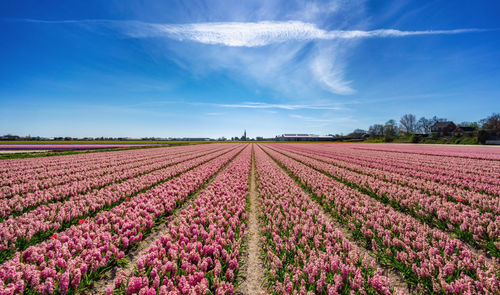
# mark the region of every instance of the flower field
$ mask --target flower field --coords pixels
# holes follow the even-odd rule
[[[500,148],[425,146],[385,144],[215,143],[207,144],[8,160],[0,160],[0,294],[369,294],[500,294]],[[249,255],[248,242],[253,239],[258,239],[259,255]],[[245,280],[251,280],[260,274],[258,287],[242,287]],[[258,264],[259,274],[247,272],[247,264]],[[250,216],[258,222],[257,228],[248,226]],[[257,210],[250,210],[250,202],[255,202]],[[255,192],[257,197],[251,201],[250,191]],[[258,257],[258,261],[250,261],[250,256]]]
[[[141,147],[151,145],[146,143],[107,143],[89,143],[85,144],[79,143],[72,143],[72,142],[60,144],[47,143],[45,144],[36,142],[38,143],[19,144],[11,143],[6,144],[4,143],[0,144],[0,151],[28,151],[45,150],[56,151],[79,150],[86,150],[105,149],[122,148]]]

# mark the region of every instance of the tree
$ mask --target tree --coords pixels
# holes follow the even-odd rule
[[[391,119],[385,123],[384,128],[384,136],[386,141],[392,141],[393,138],[398,135],[398,130],[396,121],[392,119]]]
[[[485,143],[488,138],[488,132],[485,130],[480,130],[478,133],[478,142],[482,144],[486,144]]]
[[[416,126],[416,128],[419,133],[426,134],[430,134],[432,125],[433,125],[431,120],[424,117],[422,117],[417,121]]]
[[[492,115],[484,119],[480,120],[481,128],[481,129],[486,130],[490,129],[495,130],[500,130],[500,113],[493,113]]]
[[[411,114],[406,114],[401,117],[400,122],[402,129],[402,130],[408,134],[415,133],[416,127],[416,119],[415,115]]]
[[[448,120],[444,118],[438,118],[437,116],[433,116],[431,120],[431,124],[432,122],[431,126],[438,122],[444,122]]]
[[[364,134],[368,133],[364,130],[360,129],[355,129],[353,132],[348,135],[348,137],[353,138],[361,138]]]
[[[370,125],[368,132],[368,133],[370,136],[371,137],[380,137],[384,135],[384,125],[379,124],[375,124],[371,126]]]

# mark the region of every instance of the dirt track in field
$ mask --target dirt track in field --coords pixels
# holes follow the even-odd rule
[[[256,186],[255,163],[254,158],[252,158],[252,163],[250,183],[248,217],[248,236],[247,247],[244,259],[246,263],[241,271],[245,273],[243,283],[237,288],[237,293],[245,295],[263,294],[267,294],[262,287],[263,277],[264,271],[263,264],[260,258],[260,237],[259,232],[258,209],[257,203],[258,201],[258,196]]]

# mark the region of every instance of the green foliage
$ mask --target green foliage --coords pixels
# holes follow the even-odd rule
[[[478,138],[474,137],[470,137],[468,134],[461,137],[426,137],[421,135],[415,134],[409,135],[393,136],[384,136],[384,137],[368,139],[363,141],[365,143],[381,143],[385,142],[402,143],[409,143],[432,144],[461,144],[474,145],[479,143]]]
[[[484,144],[485,144],[486,140],[488,139],[488,135],[486,131],[484,130],[480,130],[478,133],[478,137],[477,139],[479,143]]]
[[[463,144],[469,144],[473,145],[474,144],[478,144],[478,139],[474,137],[465,137],[465,139],[464,137],[460,143]]]

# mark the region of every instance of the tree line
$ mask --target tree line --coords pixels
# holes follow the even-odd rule
[[[444,122],[449,121],[445,118],[441,118],[434,116],[431,118],[422,117],[417,120],[417,117],[413,114],[405,114],[400,118],[399,122],[393,119],[388,120],[383,124],[374,124],[369,126],[368,130],[356,129],[345,137],[350,138],[382,138],[386,141],[390,141],[396,138],[404,136],[408,137],[412,135],[417,136],[426,136],[431,135],[431,127],[438,122]],[[488,132],[492,132],[500,131],[500,113],[493,113],[493,114],[476,122],[462,122],[456,125],[459,127],[470,127],[477,133],[476,136],[487,136]]]

